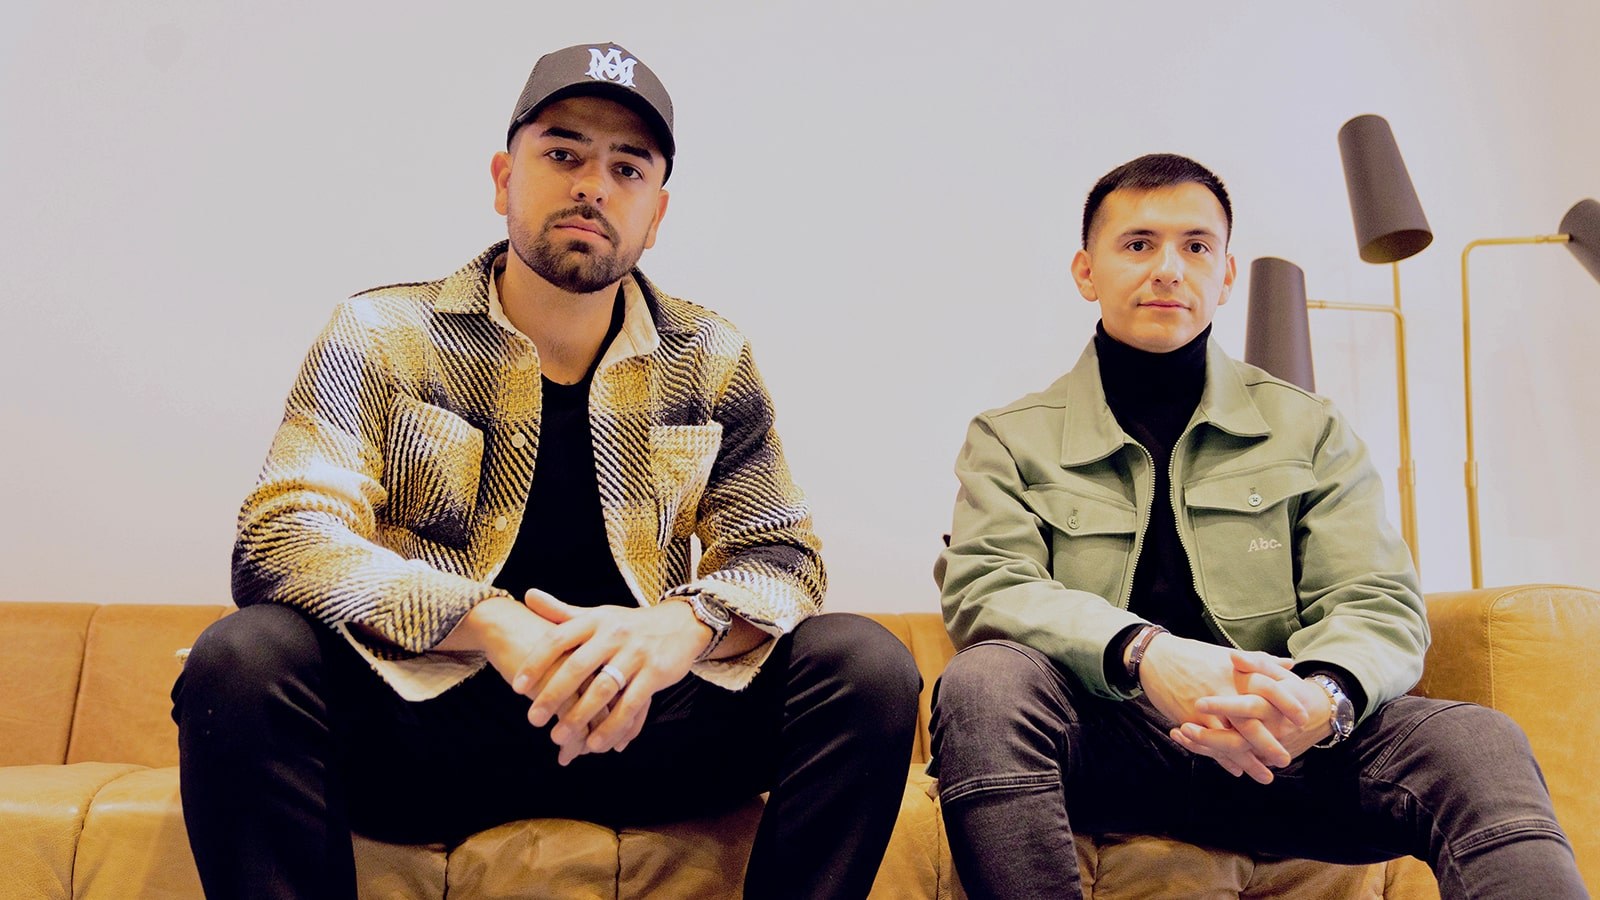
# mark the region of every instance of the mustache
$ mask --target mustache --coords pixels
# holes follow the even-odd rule
[[[576,217],[595,223],[603,230],[607,238],[615,245],[620,243],[620,235],[612,225],[598,209],[586,204],[580,204],[569,208],[557,211],[548,216],[544,228],[548,232],[559,221]]]

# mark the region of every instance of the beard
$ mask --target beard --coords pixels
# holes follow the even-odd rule
[[[617,231],[599,211],[588,205],[579,205],[552,213],[533,234],[512,209],[508,217],[510,245],[519,258],[533,271],[551,284],[568,292],[581,294],[594,293],[616,283],[632,269],[642,254],[643,248],[623,248]],[[552,234],[556,221],[580,217],[598,226],[605,234],[612,249],[608,252],[582,240],[557,238]]]

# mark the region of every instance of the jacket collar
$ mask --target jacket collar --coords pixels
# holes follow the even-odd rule
[[[1061,461],[1062,467],[1075,467],[1103,460],[1134,440],[1123,431],[1109,407],[1100,375],[1097,351],[1092,339],[1074,366],[1064,378],[1065,408]],[[1227,433],[1242,437],[1264,437],[1270,434],[1270,428],[1256,407],[1235,363],[1213,338],[1207,341],[1205,383],[1192,423],[1207,423]]]
[[[650,354],[660,345],[660,333],[678,334],[693,331],[693,323],[683,316],[677,316],[663,310],[659,290],[636,267],[623,280],[625,310],[622,331],[607,349],[601,366],[630,356]],[[433,305],[437,313],[490,315],[490,287],[498,260],[508,252],[508,239],[496,243],[440,283]]]

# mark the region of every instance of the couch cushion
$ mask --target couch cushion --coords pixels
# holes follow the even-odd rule
[[[645,828],[625,828],[619,831],[618,897],[625,898],[680,897],[702,899],[739,897],[750,852],[764,806],[759,798],[755,798],[724,814]]]
[[[615,900],[619,839],[615,831],[597,824],[565,819],[531,819],[506,824],[474,834],[450,853],[447,865],[447,891],[453,895],[491,900],[536,896],[553,900]]]
[[[957,885],[937,801],[936,781],[924,773],[925,764],[917,763],[911,766],[894,831],[870,895],[873,900],[898,900],[902,898],[929,898],[943,900],[964,896]]]
[[[448,849],[444,844],[412,845],[390,844],[355,835],[353,842],[360,900],[391,900],[395,898],[413,898],[417,900],[440,900],[445,896]]]
[[[0,654],[0,734],[0,766],[62,763],[66,758],[69,733],[81,672],[85,641],[91,618],[97,608],[95,604],[2,602],[0,606],[0,634],[6,635],[6,651]]]
[[[103,786],[94,797],[84,823],[74,870],[74,900],[130,900],[134,898],[201,897],[198,874],[189,847],[179,800],[177,769],[169,767],[157,769],[137,769]],[[67,767],[75,769],[95,763]]]
[[[1080,840],[1079,856],[1087,900],[1127,900],[1160,896],[1218,900],[1240,898],[1301,898],[1308,900],[1365,900],[1382,897],[1383,866],[1339,866],[1302,860],[1256,860],[1241,854],[1207,849],[1179,841],[1143,835],[1108,836]]]
[[[1600,808],[1593,783],[1595,748],[1600,746],[1600,718],[1590,713],[1600,701],[1600,682],[1581,674],[1584,658],[1594,659],[1594,637],[1600,634],[1600,591],[1552,585],[1525,586],[1429,595],[1429,616],[1434,638],[1427,655],[1423,676],[1415,692],[1425,696],[1469,701],[1494,708],[1512,717],[1526,734],[1547,781],[1557,817],[1571,840],[1581,874],[1591,886],[1600,887]]]
[[[86,816],[96,795],[104,786],[139,768],[122,764],[91,764],[74,766],[50,765],[0,767],[0,860],[0,869],[5,885],[26,885],[29,898],[72,898],[74,894],[74,862]]]
[[[177,764],[177,729],[171,718],[170,688],[182,668],[176,652],[191,645],[203,629],[219,618],[228,608],[212,606],[126,604],[101,606],[90,621],[84,656],[84,667],[67,755],[67,762],[104,761],[127,762],[156,768]]]

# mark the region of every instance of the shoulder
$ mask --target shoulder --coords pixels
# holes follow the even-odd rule
[[[360,321],[376,328],[392,327],[423,323],[432,315],[434,304],[439,298],[444,281],[402,283],[379,286],[356,293],[340,304],[335,315]]]
[[[1036,419],[1054,419],[1063,415],[1068,405],[1067,383],[1072,374],[1062,376],[1049,386],[1041,390],[1028,393],[1004,405],[987,410],[980,414],[979,418],[994,421],[1026,422]]]
[[[1256,366],[1229,357],[1228,361],[1234,368],[1254,404],[1269,424],[1302,425],[1316,425],[1319,429],[1329,419],[1339,415],[1333,402],[1329,398],[1279,378]]]
[[[715,360],[736,361],[748,351],[748,340],[731,321],[714,311],[695,302],[666,293],[636,270],[634,276],[649,298],[662,351],[670,359],[682,360],[691,357],[703,364]]]

